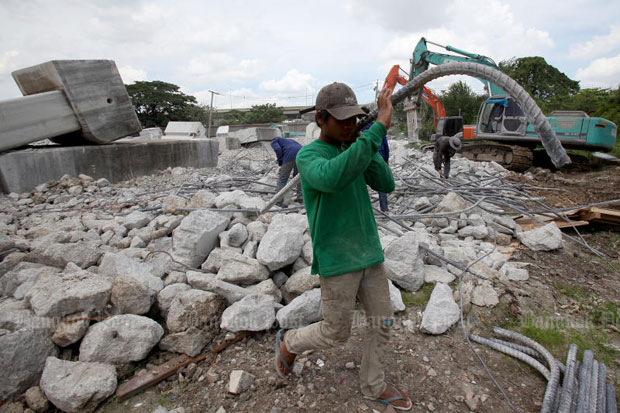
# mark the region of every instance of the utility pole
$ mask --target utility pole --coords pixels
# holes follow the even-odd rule
[[[209,91],[211,94],[211,100],[209,114],[208,136],[210,139],[211,135],[211,130],[212,118],[213,106],[214,94],[221,95],[220,93],[209,90]]]

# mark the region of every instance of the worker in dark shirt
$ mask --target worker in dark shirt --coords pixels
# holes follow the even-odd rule
[[[298,152],[302,147],[302,145],[292,139],[282,138],[276,138],[270,143],[276,155],[278,164],[280,166],[277,189],[278,193],[287,183],[293,170],[293,177],[297,176],[296,157]],[[297,185],[296,190],[296,202],[302,202],[303,198],[302,196],[301,185]],[[283,205],[283,199],[277,203],[278,207]]]
[[[461,149],[461,142],[459,138],[454,136],[450,137],[446,136],[442,136],[437,139],[435,143],[433,157],[434,167],[442,178],[449,178],[450,168],[450,158]],[[443,174],[442,171],[442,162],[443,164]]]

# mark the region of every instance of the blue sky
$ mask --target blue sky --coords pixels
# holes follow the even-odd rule
[[[312,105],[319,88],[333,81],[345,82],[354,88],[361,103],[374,100],[373,88],[377,81],[381,84],[390,67],[398,63],[408,72],[411,53],[421,37],[446,45],[489,56],[497,62],[516,56],[541,56],[572,79],[580,81],[581,87],[617,88],[620,83],[620,0],[513,1],[491,0],[447,0],[440,2],[409,0],[359,0],[298,2],[288,1],[219,1],[61,0],[49,1],[3,0],[0,4],[0,101],[21,96],[10,74],[13,70],[57,59],[111,59],[115,61],[126,84],[138,80],[161,80],[179,85],[184,92],[196,96],[201,103],[209,103],[211,89],[222,94],[214,99],[217,108],[246,107],[256,104]],[[447,77],[427,85],[439,92],[460,77]],[[481,94],[482,86],[472,79],[464,79]]]

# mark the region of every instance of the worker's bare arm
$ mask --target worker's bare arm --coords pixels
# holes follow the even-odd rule
[[[393,109],[391,99],[392,91],[388,88],[383,88],[379,94],[377,101],[377,107],[378,109],[377,122],[382,123],[388,130],[390,126]]]

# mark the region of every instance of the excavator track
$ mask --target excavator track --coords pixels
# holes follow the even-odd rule
[[[476,143],[463,145],[460,153],[468,159],[475,161],[494,161],[507,169],[519,172],[525,171],[532,166],[533,160],[533,154],[532,150],[526,147],[513,145]]]

